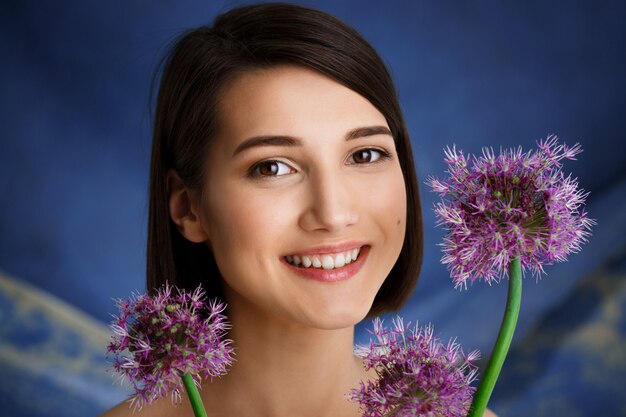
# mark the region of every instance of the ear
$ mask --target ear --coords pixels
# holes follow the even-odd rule
[[[167,175],[167,181],[169,197],[169,211],[171,219],[176,225],[180,233],[187,239],[193,242],[198,243],[207,241],[209,237],[200,220],[198,203],[194,195],[184,184],[176,172],[171,169]]]

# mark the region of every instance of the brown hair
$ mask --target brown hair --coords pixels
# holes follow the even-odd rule
[[[373,315],[400,308],[414,289],[421,265],[423,244],[421,206],[410,141],[390,74],[375,49],[352,28],[336,18],[317,10],[284,3],[264,3],[237,8],[218,16],[212,27],[204,26],[187,32],[178,39],[166,59],[158,93],[152,147],[149,201],[147,266],[147,287],[151,293],[166,282],[182,288],[193,289],[201,282],[209,297],[222,297],[220,275],[213,255],[205,243],[191,243],[179,233],[170,218],[166,175],[173,168],[187,187],[201,191],[204,175],[203,168],[208,145],[217,132],[217,106],[220,95],[235,77],[247,71],[283,65],[296,65],[316,70],[368,99],[385,117],[393,135],[405,182],[407,197],[407,220],[404,244],[398,259],[378,293],[369,314]]]

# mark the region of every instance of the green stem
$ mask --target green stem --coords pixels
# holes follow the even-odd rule
[[[195,417],[207,417],[201,397],[191,375],[187,373],[181,375],[181,377],[185,386]]]
[[[520,259],[516,258],[509,264],[509,282],[507,302],[499,333],[483,377],[474,398],[468,417],[482,417],[508,352],[517,322],[521,303],[522,275]]]

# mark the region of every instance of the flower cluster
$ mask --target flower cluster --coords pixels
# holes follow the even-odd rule
[[[369,346],[358,346],[356,350],[357,355],[363,358],[367,370],[374,369],[378,376],[377,381],[360,382],[360,388],[351,391],[350,400],[360,403],[364,417],[381,417],[385,416],[412,417],[426,416],[459,417],[467,415],[475,388],[469,385],[476,378],[477,367],[471,362],[479,358],[479,353],[475,350],[465,357],[459,345],[452,340],[445,346],[433,333],[433,327],[405,326],[401,317],[393,319],[393,328],[387,329],[380,318],[375,318],[373,334],[377,339],[371,341]]]
[[[139,409],[144,405],[169,394],[175,403],[181,402],[181,391],[184,387],[181,378],[182,374],[190,374],[198,386],[203,378],[210,378],[225,374],[228,366],[232,363],[233,350],[230,340],[222,339],[230,326],[222,313],[226,306],[216,301],[205,303],[203,291],[199,286],[192,294],[180,289],[173,294],[173,288],[167,285],[153,296],[133,294],[129,300],[116,300],[121,314],[115,317],[111,326],[114,334],[106,351],[114,355],[113,367],[120,375],[120,379],[129,379],[135,391],[130,404]]]
[[[556,136],[550,136],[546,140],[538,142],[538,151],[523,153],[521,148],[514,149],[495,155],[493,149],[483,148],[482,156],[465,155],[454,147],[445,151],[449,177],[442,180],[430,177],[426,183],[443,198],[435,207],[438,223],[446,226],[449,232],[442,243],[444,255],[441,261],[448,266],[456,287],[467,287],[467,281],[474,282],[478,277],[488,283],[506,276],[508,266],[512,260],[519,257],[523,270],[529,270],[538,278],[543,272],[543,266],[565,261],[569,253],[577,252],[590,234],[589,230],[594,223],[582,208],[588,194],[578,188],[577,180],[563,174],[561,160],[566,159],[574,160],[576,155],[582,151],[578,143],[572,147],[558,144]]]

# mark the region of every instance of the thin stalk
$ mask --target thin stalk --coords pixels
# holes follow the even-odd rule
[[[517,322],[521,301],[522,279],[521,263],[519,258],[515,258],[509,265],[509,282],[507,302],[499,333],[483,377],[473,400],[468,417],[482,417],[493,390],[509,349]]]
[[[193,378],[189,373],[181,374],[181,377],[185,386],[195,417],[207,417],[206,410],[205,412],[204,406],[197,388],[193,380]]]

